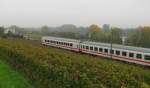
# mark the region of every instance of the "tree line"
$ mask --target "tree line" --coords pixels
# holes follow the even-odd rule
[[[83,28],[75,29],[74,30],[77,30],[75,31],[58,31],[52,30],[54,31],[47,29],[50,27],[46,26],[43,26],[41,29],[41,34],[45,35],[61,37],[77,39],[92,41],[107,43],[111,43],[111,42],[115,44],[123,44],[123,38],[125,38],[124,44],[127,45],[132,46],[143,47],[150,48],[150,27],[146,26],[143,26],[132,29],[126,29],[126,30],[121,28],[115,27],[111,27],[108,31],[104,31],[102,28],[95,24],[90,25],[92,26],[87,27],[82,31]],[[70,28],[68,27],[64,27],[68,29]],[[73,30],[73,28],[72,26],[72,30]]]
[[[79,39],[85,41],[93,41],[97,42],[110,43],[112,42],[114,44],[122,44],[132,46],[143,47],[150,48],[150,27],[148,26],[141,26],[136,28],[130,29],[126,29],[126,30],[122,28],[114,27],[110,27],[108,31],[103,30],[103,28],[95,24],[93,24],[88,27],[77,27],[74,25],[70,24],[66,24],[59,27],[49,27],[45,25],[40,28],[32,30],[32,28],[29,29],[25,28],[21,28],[16,26],[17,30],[15,31],[19,31],[19,33],[23,34],[23,35],[28,33],[36,35],[37,33],[37,35],[46,36],[44,35],[51,36],[62,37],[66,38]],[[0,28],[0,37],[4,36],[4,30],[7,28],[1,27]],[[123,38],[125,38],[124,44],[123,42]],[[8,33],[7,36],[12,34],[10,33]]]

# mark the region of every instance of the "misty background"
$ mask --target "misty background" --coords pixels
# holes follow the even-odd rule
[[[23,27],[41,27],[42,25],[55,26],[60,26],[64,24],[73,24],[77,26],[89,26],[92,24],[97,24],[100,26],[104,24],[111,24],[112,26],[123,27],[123,28],[136,27],[140,25],[146,25],[146,26],[150,25],[150,4],[149,6],[150,1],[148,0],[0,0],[0,12],[1,10],[0,17],[0,25],[4,26],[17,25]]]

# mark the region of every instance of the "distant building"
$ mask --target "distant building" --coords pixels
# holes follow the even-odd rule
[[[4,31],[5,34],[8,34],[10,32],[14,34],[16,34],[16,30],[12,28],[6,28]]]
[[[9,27],[5,29],[4,32],[6,34],[8,34],[10,31],[12,34],[19,35],[23,35],[23,29],[16,27]]]
[[[104,24],[102,28],[103,31],[106,32],[110,30],[110,24]]]

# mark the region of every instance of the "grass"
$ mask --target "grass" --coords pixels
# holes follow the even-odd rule
[[[31,33],[26,35],[29,35],[29,37],[35,40],[41,40],[42,36],[41,34],[35,33]]]
[[[29,84],[27,79],[25,78],[19,73],[12,68],[7,65],[6,63],[1,60],[0,61],[0,88],[32,88],[32,85]]]

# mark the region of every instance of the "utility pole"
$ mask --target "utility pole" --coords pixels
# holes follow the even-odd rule
[[[81,33],[79,33],[79,51],[82,52],[82,44],[84,40],[83,36],[85,35]]]
[[[110,57],[112,60],[112,46],[113,34],[112,30],[111,28],[111,32],[110,41]]]

